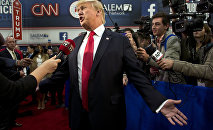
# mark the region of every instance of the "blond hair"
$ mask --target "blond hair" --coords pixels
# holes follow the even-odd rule
[[[101,10],[102,14],[102,23],[105,24],[105,14],[103,6],[101,2],[97,0],[78,0],[78,2],[76,6],[78,7],[80,5],[87,2],[91,3],[92,7],[97,11],[97,10]]]

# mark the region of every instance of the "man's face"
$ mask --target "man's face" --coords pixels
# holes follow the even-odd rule
[[[8,37],[7,39],[7,43],[6,43],[8,50],[9,48],[12,52],[14,50],[16,45],[15,40],[13,37]]]
[[[152,21],[152,27],[153,35],[156,36],[160,37],[161,35],[162,37],[163,33],[164,35],[168,27],[168,25],[163,25],[162,20],[162,18],[154,18]]]
[[[27,49],[28,54],[29,53],[33,53],[33,49],[28,46]]]
[[[97,16],[97,11],[93,8],[91,3],[87,2],[82,4],[81,4],[77,7],[77,11],[79,16],[79,19],[81,26],[85,28],[85,29],[90,31],[92,26],[94,26],[96,24]]]
[[[48,48],[47,53],[49,56],[53,54],[53,52],[50,48],[49,50]]]

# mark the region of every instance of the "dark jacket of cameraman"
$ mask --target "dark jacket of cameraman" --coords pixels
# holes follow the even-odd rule
[[[176,60],[180,60],[181,50],[180,39],[176,36],[171,36],[166,40],[166,38],[173,33],[171,31],[167,31],[161,41],[160,49],[159,47],[158,50],[163,54],[163,58],[166,58]],[[152,59],[149,59],[151,60],[147,63],[151,66],[155,66],[153,67],[159,68],[159,73],[156,77],[156,81],[164,81],[173,83],[184,84],[186,83],[184,78],[182,74],[178,72],[170,71],[166,71],[160,70],[160,68],[158,64]],[[166,48],[165,49],[165,44],[166,44]],[[166,43],[164,42],[166,41]]]
[[[193,64],[185,61],[181,61],[175,60],[173,66],[173,70],[176,71],[181,72],[185,75],[187,76],[191,76],[199,78],[198,82],[205,83],[203,84],[207,87],[213,87],[213,43],[210,43],[200,48],[199,56],[200,62],[200,64]]]

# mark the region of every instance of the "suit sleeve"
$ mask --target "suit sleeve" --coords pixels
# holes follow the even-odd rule
[[[16,64],[16,60],[13,60],[8,58],[0,57],[0,67],[9,68],[14,67]]]
[[[68,60],[68,58],[66,58],[66,60],[58,67],[60,68],[57,68],[56,72],[53,73],[51,77],[41,81],[39,85],[40,91],[44,93],[45,92],[46,92],[52,88],[54,88],[58,87],[63,86],[66,80],[68,79],[69,75]]]
[[[157,108],[167,99],[162,95],[152,86],[151,82],[146,75],[144,71],[140,68],[140,64],[136,57],[132,48],[127,38],[123,38],[123,50],[125,69],[127,73],[128,79],[133,83],[136,88],[147,104],[153,112],[156,112]]]
[[[0,99],[1,103],[6,102],[13,102],[18,103],[22,101],[25,97],[34,92],[37,85],[37,81],[34,76],[30,75],[25,77],[25,78],[20,79],[17,81],[15,81],[15,82],[8,79],[1,73],[0,74],[0,85],[1,83],[0,92]]]

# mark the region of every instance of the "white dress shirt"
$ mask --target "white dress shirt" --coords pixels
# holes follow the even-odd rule
[[[82,98],[82,65],[83,61],[84,51],[86,47],[87,42],[89,37],[90,31],[87,31],[87,33],[82,43],[80,48],[79,49],[77,57],[78,69],[78,73],[79,89],[80,95]],[[94,30],[93,30],[95,33],[94,37],[93,35],[94,41],[94,45],[93,56],[93,60],[94,60],[96,52],[98,47],[103,34],[105,30],[105,28],[103,24],[101,25],[97,28]]]
[[[12,56],[13,60],[17,60],[16,53],[15,55],[14,49],[12,52],[10,49],[6,48],[10,54]]]

